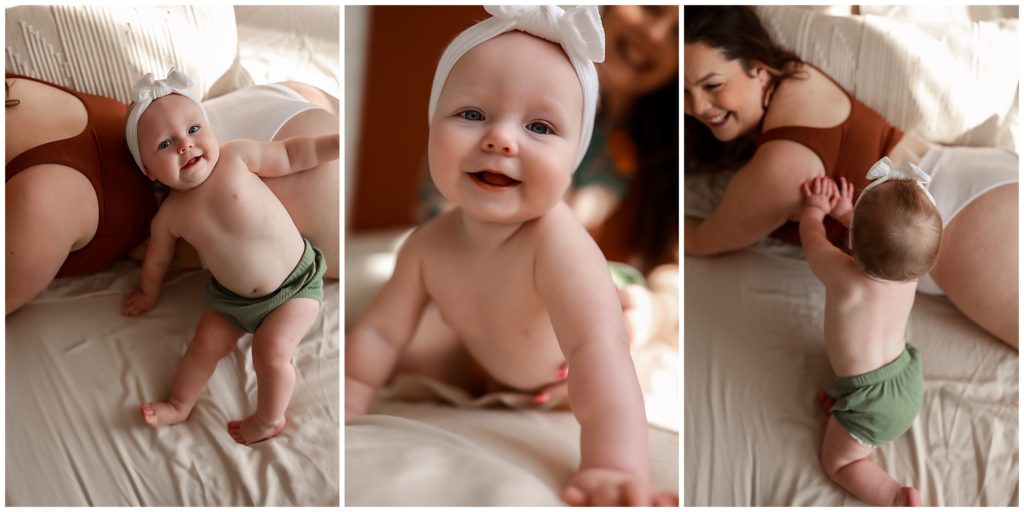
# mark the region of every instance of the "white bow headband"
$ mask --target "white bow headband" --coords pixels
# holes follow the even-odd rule
[[[871,167],[866,176],[868,180],[874,180],[862,190],[860,198],[870,189],[890,180],[907,180],[914,181],[921,188],[932,203],[935,204],[935,200],[926,187],[930,182],[931,176],[912,163],[907,163],[900,167],[894,167],[892,162],[888,157],[884,157]]]
[[[598,92],[598,81],[594,62],[604,62],[605,36],[597,7],[592,5],[575,7],[565,10],[557,6],[485,6],[485,10],[493,16],[474,25],[458,35],[449,45],[441,56],[433,81],[428,109],[428,121],[433,119],[440,95],[447,78],[457,61],[472,48],[503,33],[513,30],[519,30],[540,38],[559,44],[568,56],[583,88],[583,116],[578,154],[574,168],[578,167],[590,143],[596,111]]]
[[[171,68],[165,80],[154,80],[153,73],[147,73],[132,86],[131,93],[131,98],[136,105],[130,110],[125,127],[125,133],[128,147],[139,169],[145,172],[141,159],[138,137],[138,124],[142,115],[155,100],[172,93],[181,95],[195,102],[205,119],[206,114],[199,100],[191,90],[192,81],[184,74]]]

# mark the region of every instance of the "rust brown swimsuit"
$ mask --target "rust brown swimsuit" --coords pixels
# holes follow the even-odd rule
[[[157,208],[151,183],[136,166],[126,145],[123,124],[127,105],[111,99],[77,92],[49,82],[19,75],[7,74],[7,78],[30,80],[51,86],[73,95],[84,104],[87,114],[87,126],[81,133],[70,138],[46,143],[23,152],[6,165],[6,181],[25,169],[40,164],[58,164],[76,169],[90,181],[96,193],[99,208],[98,227],[95,235],[84,247],[70,253],[58,272],[57,277],[84,275],[105,269],[118,260],[127,256],[132,249],[148,237],[149,224]]]
[[[871,166],[884,156],[888,155],[903,136],[903,132],[889,123],[879,114],[858,100],[840,86],[851,102],[851,110],[847,119],[837,126],[826,128],[817,128],[798,126],[784,126],[765,131],[759,138],[758,145],[774,140],[790,140],[805,146],[813,151],[823,163],[826,176],[835,180],[844,177],[854,185],[854,201],[868,183],[866,175]],[[771,234],[776,238],[799,246],[800,242],[798,222],[788,221]],[[824,221],[828,239],[837,245],[844,245],[847,230],[835,219],[827,216]]]

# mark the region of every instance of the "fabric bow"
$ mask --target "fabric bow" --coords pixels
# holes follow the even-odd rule
[[[870,168],[867,174],[866,178],[873,181],[861,191],[861,196],[870,189],[887,181],[894,180],[908,180],[913,181],[919,185],[934,205],[935,200],[926,187],[931,182],[931,176],[915,165],[909,162],[899,167],[895,167],[892,162],[888,157],[883,157]]]
[[[595,62],[603,62],[605,54],[605,41],[603,28],[597,6],[591,5],[579,6],[565,10],[557,6],[526,6],[517,5],[513,6],[484,6],[485,10],[494,17],[513,22],[516,28],[544,39],[558,43],[568,52],[573,52],[576,56]]]
[[[139,102],[149,100],[154,100],[172,93],[180,93],[187,92],[191,94],[192,81],[184,74],[172,68],[164,80],[154,80],[154,75],[151,73],[147,73],[132,86],[131,93],[131,97],[134,102]]]

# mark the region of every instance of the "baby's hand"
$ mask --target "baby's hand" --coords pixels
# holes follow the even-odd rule
[[[620,470],[601,468],[589,468],[576,473],[561,493],[562,500],[572,506],[678,506],[678,494],[673,492],[653,492],[647,484],[636,480],[632,475]]]
[[[833,208],[838,200],[835,182],[824,176],[820,176],[807,180],[802,185],[802,189],[805,207],[812,207],[821,210],[823,214],[828,214]]]
[[[835,200],[834,204],[831,209],[828,215],[838,219],[849,213],[853,208],[853,184],[845,179],[844,177],[840,177],[840,182],[834,196]]]
[[[141,288],[134,291],[125,297],[122,313],[129,316],[136,316],[152,309],[157,302],[159,297],[146,294]]]

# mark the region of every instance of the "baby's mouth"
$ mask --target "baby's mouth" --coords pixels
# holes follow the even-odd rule
[[[201,155],[192,158],[186,162],[186,164],[181,168],[184,170],[189,169],[199,162],[201,158]]]
[[[521,182],[502,174],[489,171],[480,171],[469,174],[476,182],[493,187],[497,187],[502,188],[515,186],[521,183]]]

